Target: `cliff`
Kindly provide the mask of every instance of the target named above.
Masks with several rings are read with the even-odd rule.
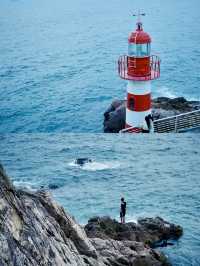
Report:
[[[2,166],[0,164],[0,266],[23,266],[27,265],[58,266],[66,265],[75,266],[121,266],[125,265],[140,266],[154,266],[169,265],[164,255],[157,251],[150,248],[152,242],[168,238],[177,238],[181,236],[182,232],[182,228],[166,222],[160,218],[141,220],[136,224],[132,223],[124,225],[119,224],[118,222],[109,218],[94,218],[90,220],[84,229],[61,207],[54,201],[49,193],[44,191],[32,192],[21,190],[14,188]]]

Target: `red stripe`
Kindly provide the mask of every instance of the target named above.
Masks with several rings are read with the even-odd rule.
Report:
[[[141,128],[135,127],[134,128],[127,124],[126,123],[125,128],[128,130],[125,132],[130,133],[141,133],[142,131],[142,129]],[[130,128],[129,130],[127,129]]]
[[[127,98],[127,108],[132,111],[138,111],[136,112],[146,111],[150,109],[151,109],[151,95],[150,93],[145,95],[135,95],[128,93]]]

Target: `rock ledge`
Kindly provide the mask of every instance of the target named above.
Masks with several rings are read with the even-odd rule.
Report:
[[[182,228],[171,224],[158,217],[154,219],[152,218],[140,219],[137,224],[133,223],[129,223],[122,225],[116,221],[109,218],[96,218],[90,219],[87,225],[83,228],[53,200],[50,194],[44,191],[39,191],[35,193],[14,188],[2,166],[0,164],[0,266],[27,266],[31,265],[36,266],[60,266],[64,265],[77,266],[121,266],[125,265],[136,266],[161,266],[170,265],[165,256],[158,251],[151,248],[151,244],[158,240],[181,237],[182,232]]]

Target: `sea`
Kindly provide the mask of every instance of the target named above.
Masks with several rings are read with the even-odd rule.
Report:
[[[50,0],[0,0],[0,133],[42,133],[47,132],[62,133],[66,132],[89,133],[103,132],[103,114],[114,98],[123,99],[126,95],[126,81],[119,79],[117,71],[117,61],[119,56],[127,53],[127,40],[129,33],[135,29],[136,18],[131,15],[139,11],[145,12],[146,16],[142,18],[145,30],[152,36],[152,53],[161,57],[161,79],[152,82],[152,91],[153,97],[162,96],[172,97],[183,96],[190,100],[200,100],[199,88],[200,78],[200,66],[199,62],[200,52],[199,46],[200,32],[199,28],[200,22],[199,12],[200,8],[200,0],[169,0],[165,1],[157,0],[103,0],[99,1],[89,0],[60,0],[56,1]]]
[[[160,216],[170,222],[181,225],[184,230],[183,236],[172,246],[161,249],[168,257],[173,266],[200,266],[200,232],[199,228],[200,222],[200,148],[200,135],[194,133],[162,135],[142,135],[84,134],[49,133],[27,134],[0,134],[0,159],[15,186],[31,190],[44,189],[50,191],[57,202],[82,225],[86,224],[89,218],[96,216],[109,216],[115,219],[119,220],[120,197],[125,197],[127,204],[127,221],[135,221],[140,217],[153,217]],[[81,167],[74,162],[78,158],[87,158],[93,160]]]
[[[136,18],[132,15],[139,11],[147,13],[142,19],[144,28],[152,37],[152,53],[161,57],[161,78],[152,82],[152,97],[165,96],[172,98],[182,96],[189,100],[200,100],[199,86],[200,82],[199,46],[200,32],[199,0],[139,0],[103,0],[99,1],[89,0],[0,0],[0,160],[16,187],[33,190],[42,189],[49,190],[58,203],[82,225],[86,224],[90,217],[98,215],[107,215],[119,220],[120,197],[124,196],[127,202],[127,221],[136,221],[138,217],[149,217],[160,216],[173,223],[183,226],[184,236],[172,246],[162,249],[174,266],[200,266],[200,182],[199,178],[200,166],[200,133],[170,134],[137,136],[112,134],[103,134],[103,113],[114,99],[123,99],[126,95],[126,81],[119,79],[117,71],[117,63],[119,56],[127,53],[127,41],[129,33],[135,29]],[[93,160],[81,167],[76,164],[75,159],[84,157]]]

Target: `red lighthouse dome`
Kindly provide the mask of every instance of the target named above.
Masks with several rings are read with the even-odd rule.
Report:
[[[143,31],[142,25],[143,24],[139,22],[138,24],[137,22],[137,27],[139,27],[135,30],[137,31],[131,33],[128,39],[129,44],[131,43],[138,44],[142,44],[151,43],[151,38],[149,34]]]
[[[129,38],[128,41],[128,57],[129,55],[128,62],[128,75],[132,76],[141,77],[145,77],[150,76],[151,72],[150,63],[150,48],[151,38],[148,33],[144,32],[142,27],[142,23],[138,21],[137,24],[137,28],[135,32],[131,33]]]

